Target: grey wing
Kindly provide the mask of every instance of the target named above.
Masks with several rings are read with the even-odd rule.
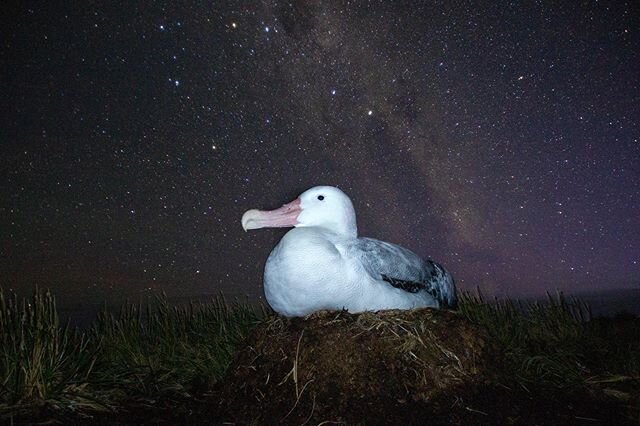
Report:
[[[372,277],[386,281],[391,285],[411,293],[424,291],[430,294],[444,306],[455,307],[457,302],[454,282],[452,276],[439,264],[431,260],[424,260],[411,251],[400,246],[370,238],[359,238],[350,248],[350,253],[358,258],[366,270]]]

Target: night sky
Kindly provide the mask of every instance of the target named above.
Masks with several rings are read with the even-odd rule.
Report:
[[[558,288],[571,293],[640,285],[640,10],[637,2],[434,2],[400,6],[390,2],[251,2],[166,2],[87,2],[6,6],[0,55],[2,70],[0,273],[2,287],[25,291],[36,284],[56,290],[62,297],[95,300],[166,291],[170,295],[247,294],[253,298],[262,295],[262,271],[267,255],[286,230],[266,229],[244,233],[239,222],[244,210],[276,208],[314,185],[336,185],[350,195],[356,208],[360,234],[400,244],[449,268],[461,289],[480,287],[489,295],[532,296]]]

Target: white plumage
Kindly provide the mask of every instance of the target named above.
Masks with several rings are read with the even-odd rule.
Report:
[[[302,316],[321,310],[347,310],[351,312],[373,311],[387,309],[409,309],[421,307],[447,308],[456,306],[455,286],[451,275],[435,262],[423,259],[409,250],[397,245],[369,238],[358,238],[355,213],[351,200],[338,188],[327,186],[317,186],[306,191],[295,200],[273,211],[248,210],[241,219],[244,230],[266,227],[295,226],[282,239],[270,254],[265,266],[264,287],[267,301],[276,312],[286,316]]]

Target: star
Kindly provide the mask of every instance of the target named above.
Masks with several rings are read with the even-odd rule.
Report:
[[[168,284],[180,276],[186,292],[193,295],[229,290],[261,295],[262,262],[238,263],[238,259],[266,257],[275,237],[238,233],[238,214],[245,209],[274,207],[310,186],[329,183],[343,188],[356,204],[363,235],[391,240],[453,268],[457,281],[471,289],[486,285],[488,294],[544,294],[554,282],[564,290],[609,289],[640,281],[637,246],[640,204],[639,88],[633,84],[640,41],[629,24],[638,14],[626,1],[605,14],[597,2],[587,2],[576,12],[559,1],[548,5],[541,20],[534,2],[506,10],[491,2],[481,14],[443,2],[437,14],[417,13],[415,8],[378,1],[344,7],[300,7],[248,0],[237,7],[196,3],[181,9],[164,8],[137,15],[126,8],[111,8],[108,13],[91,3],[84,14],[68,14],[64,10],[31,8],[25,16],[8,9],[15,17],[9,28],[10,40],[0,47],[11,68],[7,82],[21,92],[15,108],[5,105],[3,130],[9,143],[0,144],[2,158],[8,158],[3,185],[7,205],[0,206],[1,245],[12,254],[0,261],[0,276],[25,287],[51,276],[51,282],[78,282],[77,293],[99,279],[120,295],[146,288],[154,274],[160,290],[176,290]],[[132,264],[150,269],[143,282]],[[217,268],[202,269],[202,265],[226,258]],[[560,37],[548,28],[562,28],[567,37]],[[557,266],[561,257],[576,270]],[[517,31],[504,31],[506,24],[519,24]],[[459,43],[468,35],[475,43]],[[603,60],[603,39],[608,59]]]

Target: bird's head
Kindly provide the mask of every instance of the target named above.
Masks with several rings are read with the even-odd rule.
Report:
[[[270,211],[252,210],[245,212],[242,218],[242,225],[245,230],[269,227],[322,227],[339,234],[351,237],[357,236],[357,229],[355,213],[352,202],[346,194],[337,188],[329,186],[316,186],[306,191],[293,201],[275,210]]]

